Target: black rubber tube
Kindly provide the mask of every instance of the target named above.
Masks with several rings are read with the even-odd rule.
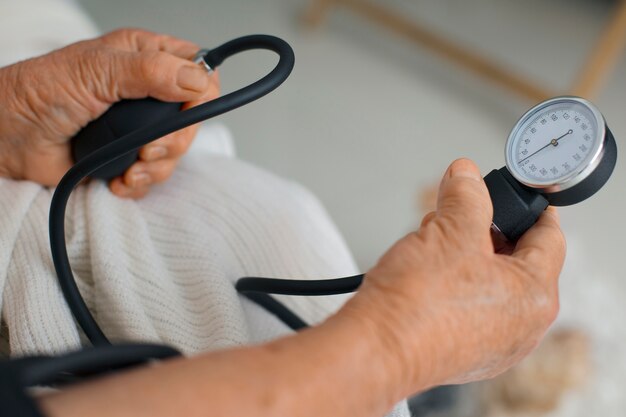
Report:
[[[295,59],[292,49],[286,42],[276,37],[265,35],[252,35],[233,40],[208,52],[204,60],[215,68],[227,58],[240,52],[255,49],[264,49],[276,52],[279,56],[279,61],[273,70],[261,79],[236,91],[211,101],[184,111],[122,137],[94,152],[77,163],[67,172],[58,185],[52,199],[49,218],[49,229],[52,258],[62,292],[76,320],[94,346],[110,345],[109,341],[100,328],[85,303],[78,289],[72,271],[66,248],[65,231],[65,214],[68,200],[73,190],[83,179],[106,164],[140,148],[154,140],[181,129],[235,109],[262,97],[274,90],[286,80],[293,68]]]
[[[244,294],[254,292],[301,296],[319,296],[334,295],[355,292],[361,284],[364,276],[362,274],[349,277],[332,279],[316,280],[298,280],[269,278],[247,277],[242,278],[237,281],[236,286],[237,291]]]
[[[18,359],[15,364],[20,370],[20,383],[25,387],[55,385],[74,381],[108,372],[117,371],[146,363],[150,361],[166,359],[179,356],[179,352],[172,348],[160,345],[138,344],[120,344],[122,345],[93,347],[69,353],[59,357],[39,357]]]
[[[297,315],[277,300],[266,293],[257,292],[242,293],[247,298],[275,316],[294,331],[297,331],[307,327],[309,325]]]

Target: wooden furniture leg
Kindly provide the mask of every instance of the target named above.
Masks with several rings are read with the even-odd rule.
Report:
[[[407,18],[392,12],[383,6],[367,0],[313,0],[306,19],[314,24],[310,25],[315,27],[327,12],[330,6],[345,6],[370,21],[416,44],[429,49],[438,54],[473,72],[534,101],[541,101],[553,96],[551,93],[520,77],[484,58],[423,28]]]
[[[607,79],[610,73],[614,68],[626,44],[626,0],[622,0],[616,9],[610,22],[606,28],[590,54],[583,69],[574,83],[572,89],[572,94],[590,98],[597,94]]]
[[[302,20],[305,25],[312,28],[316,28],[320,26],[323,22],[327,16],[329,11],[333,7],[337,4],[338,0],[312,0],[307,11],[303,14]]]
[[[322,23],[331,8],[337,6],[344,6],[368,20],[414,43],[431,50],[474,73],[535,102],[541,101],[556,95],[552,92],[539,86],[535,83],[516,74],[479,55],[422,27],[405,17],[369,0],[312,0],[309,8],[303,19],[309,27],[317,27]],[[602,83],[609,75],[626,44],[626,0],[621,0],[610,22],[591,53],[570,92],[585,97],[591,97],[599,91]]]

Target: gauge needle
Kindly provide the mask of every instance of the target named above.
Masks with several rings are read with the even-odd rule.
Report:
[[[530,158],[551,145],[555,147],[558,145],[558,141],[568,135],[573,133],[573,130],[570,129],[570,130],[558,138],[554,139],[553,139],[544,146],[518,162],[518,164],[519,164]]]
[[[566,133],[564,134],[558,138],[551,141],[551,145],[553,141],[555,142],[554,146],[556,146],[558,143],[558,141],[568,135],[573,133],[573,130],[571,129]]]

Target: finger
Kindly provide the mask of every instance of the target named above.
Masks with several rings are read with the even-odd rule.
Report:
[[[139,150],[139,158],[144,161],[149,162],[165,159],[179,158],[186,153],[191,145],[200,125],[196,124],[182,130],[177,131],[153,142]]]
[[[138,187],[131,187],[125,184],[124,183],[121,177],[117,177],[109,183],[109,188],[113,194],[123,198],[128,198],[137,199],[142,198],[148,193],[150,189],[149,185],[142,186]]]
[[[101,38],[102,42],[113,47],[130,52],[151,51],[162,51],[187,59],[192,58],[199,49],[199,46],[192,42],[167,35],[136,28],[124,28],[108,33]]]
[[[118,51],[113,53],[109,50],[100,50],[95,59],[89,59],[87,65],[91,68],[88,79],[82,80],[86,89],[94,91],[98,99],[111,103],[124,99],[144,98],[150,96],[163,101],[178,102],[185,102],[201,99],[211,88],[215,88],[213,82],[204,69],[189,61],[164,52],[156,51],[128,52]]]
[[[183,110],[194,107],[198,105],[215,99],[220,96],[220,88],[219,71],[215,70],[208,75],[210,83],[208,87],[200,98],[184,103]]]
[[[154,161],[166,158],[174,158],[179,157],[186,153],[194,140],[200,124],[196,124],[189,127],[166,136],[151,143],[140,149],[139,156],[141,160],[148,161]],[[185,103],[182,107],[181,112],[195,106],[217,98],[220,91],[219,82],[216,71],[210,76],[211,80],[211,86],[200,100]]]
[[[514,257],[521,260],[530,267],[548,277],[558,278],[561,269],[564,261],[566,250],[566,245],[563,233],[560,228],[558,214],[556,208],[552,207],[548,207],[533,226],[520,238],[512,255]]]
[[[164,182],[171,177],[178,163],[179,159],[168,158],[168,159],[159,160],[152,162],[144,162],[140,161],[136,163],[123,174],[123,183],[127,186],[133,188],[139,188],[145,186]]]
[[[440,187],[437,205],[437,216],[451,222],[457,228],[456,232],[467,232],[472,237],[482,236],[482,238],[489,237],[489,230],[492,220],[492,206],[488,191],[477,166],[471,161],[467,159],[459,159],[452,163],[443,177]]]

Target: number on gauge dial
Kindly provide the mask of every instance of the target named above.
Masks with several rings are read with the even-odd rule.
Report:
[[[549,107],[539,112],[522,125],[518,131],[516,142],[513,146],[513,158],[518,172],[530,181],[536,180],[543,182],[552,180],[557,181],[575,171],[589,153],[592,146],[591,142],[597,128],[592,122],[593,118],[581,108],[571,108],[559,106],[557,108]]]

